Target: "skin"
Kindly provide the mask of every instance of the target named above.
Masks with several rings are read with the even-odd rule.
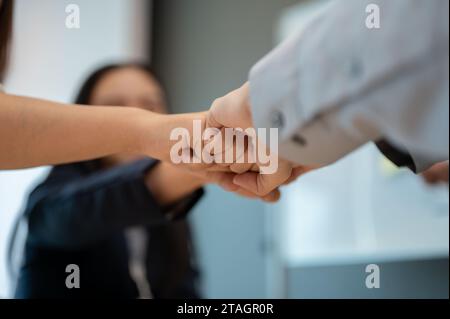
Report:
[[[204,120],[205,114],[199,113],[172,115],[164,115],[146,111],[137,107],[121,108],[112,106],[88,107],[77,105],[67,105],[38,99],[8,95],[0,92],[0,169],[15,169],[85,160],[120,153],[131,153],[144,154],[158,159],[169,160],[169,154],[171,143],[167,137],[172,129],[178,127],[184,127],[190,131],[194,119]]]
[[[434,185],[443,183],[444,184],[448,184],[449,182],[449,162],[447,161],[445,162],[441,162],[434,165],[423,173],[422,175],[425,181],[429,184]]]
[[[280,186],[292,182],[301,175],[313,169],[312,167],[301,166],[295,165],[279,157],[278,166],[278,171],[274,174],[259,174],[259,170],[258,165],[240,164],[234,164],[230,165],[230,170],[239,173],[233,179],[233,183],[247,192],[261,196],[269,194]],[[208,111],[206,122],[208,127],[213,127],[221,129],[229,127],[246,129],[254,126],[253,123],[249,98],[249,83],[247,82],[241,87],[214,101],[209,112]]]
[[[167,114],[167,106],[163,90],[157,81],[143,70],[135,67],[124,67],[109,72],[97,83],[92,93],[90,104],[99,106],[106,105],[119,105],[125,108],[137,107],[144,110],[160,114]],[[252,194],[242,191],[232,183],[234,175],[226,172],[209,171],[204,169],[188,170],[184,167],[176,166],[166,162],[161,162],[145,176],[146,183],[159,203],[163,205],[172,203],[182,198],[202,186],[209,183],[215,183],[230,191],[234,191],[248,197],[258,197]],[[140,159],[143,156],[132,152],[125,152],[106,157],[103,162],[107,166],[114,166]],[[271,194],[265,194],[263,200],[272,201],[279,199],[279,193],[276,191]],[[162,141],[168,140],[168,133]]]

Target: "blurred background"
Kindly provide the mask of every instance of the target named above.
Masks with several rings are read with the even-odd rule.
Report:
[[[207,194],[189,217],[193,228],[201,270],[203,295],[208,298],[448,298],[449,214],[448,185],[429,186],[419,177],[406,170],[394,168],[372,145],[367,145],[334,165],[306,176],[284,189],[280,204],[269,205],[236,197],[213,186],[207,188]],[[70,103],[83,78],[96,67],[112,62],[133,60],[149,60],[167,89],[171,109],[176,113],[206,110],[214,99],[241,85],[246,80],[250,67],[280,41],[300,28],[325,5],[328,1],[268,0],[95,0],[43,0],[39,1],[17,0],[12,66],[5,86],[9,93],[32,96]],[[11,297],[14,283],[7,270],[7,245],[14,221],[20,213],[28,192],[47,174],[49,167],[16,171],[0,172],[0,298]],[[381,288],[368,290],[365,284],[367,264],[378,264],[381,272]],[[72,3],[80,6],[81,29],[65,28],[66,6]]]

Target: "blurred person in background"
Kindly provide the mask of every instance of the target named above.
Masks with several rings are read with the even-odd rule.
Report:
[[[192,122],[199,119],[204,125],[206,112],[175,115],[163,115],[136,107],[118,108],[113,105],[87,108],[82,105],[68,105],[45,100],[12,95],[4,92],[1,82],[5,77],[9,56],[9,50],[13,28],[14,0],[0,0],[0,169],[16,169],[86,160],[121,153],[133,153],[142,154],[170,162],[170,149],[174,143],[168,138],[174,128],[184,128],[192,135]],[[213,178],[224,188],[236,191],[240,188],[232,183],[232,174],[218,173],[225,168],[213,165],[210,169],[203,167],[198,172]],[[246,192],[240,191],[241,196]],[[249,197],[256,197],[248,193]]]
[[[20,271],[16,293],[16,298],[99,298],[106,297],[129,298],[199,298],[197,287],[198,276],[188,222],[183,218],[203,195],[202,185],[208,182],[204,177],[172,165],[137,155],[124,153],[93,160],[57,166],[53,168],[46,180],[31,193],[24,214],[27,219],[29,232],[26,241],[23,264]],[[76,100],[77,104],[136,106],[153,112],[164,113],[168,111],[164,91],[152,72],[147,66],[135,64],[106,66],[94,72],[83,85]],[[65,269],[68,264],[76,264],[80,267],[81,289],[67,289],[65,282],[67,275]]]

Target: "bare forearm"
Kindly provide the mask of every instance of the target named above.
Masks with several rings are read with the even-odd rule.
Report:
[[[88,107],[72,105],[67,105],[36,99],[0,94],[0,169],[13,169],[83,160],[120,152],[129,151],[138,152],[140,147],[139,131],[132,125],[138,122],[143,111],[131,108],[105,107]]]
[[[143,154],[161,160],[170,160],[170,149],[174,142],[169,139],[171,130],[178,127],[183,127],[192,130],[192,119],[204,119],[203,113],[176,115],[164,115],[150,112],[135,108],[121,107],[66,105],[38,99],[0,94],[0,169],[11,169],[63,163],[90,159],[118,153],[128,153]]]

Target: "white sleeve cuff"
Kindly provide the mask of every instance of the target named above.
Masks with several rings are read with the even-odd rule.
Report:
[[[302,93],[299,81],[300,75],[299,56],[300,37],[303,35],[299,33],[275,49],[253,67],[250,73],[250,99],[253,121],[256,128],[267,128],[266,135],[269,128],[278,128],[279,143],[278,152],[280,156],[293,162],[305,165],[327,165],[335,161],[366,141],[358,136],[354,136],[343,130],[340,124],[341,115],[336,112],[330,112],[323,114],[308,112],[303,107],[300,97]]]
[[[281,141],[289,138],[303,121],[301,114],[301,108],[298,107],[299,96],[298,85],[298,67],[297,63],[298,55],[297,49],[299,41],[300,33],[276,48],[256,64],[250,72],[249,80],[250,84],[250,99],[252,110],[252,115],[255,128],[278,128]]]

